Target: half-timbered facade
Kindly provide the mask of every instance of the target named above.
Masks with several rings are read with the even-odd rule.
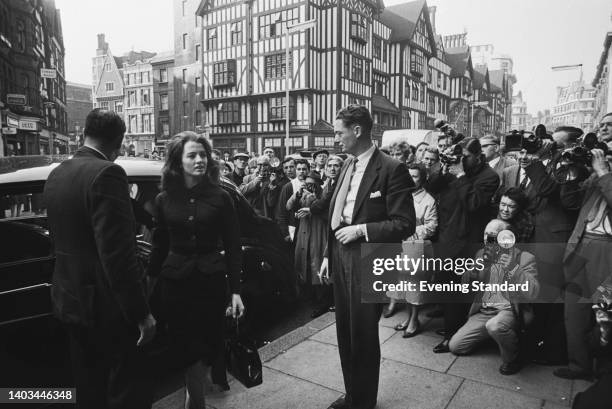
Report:
[[[472,136],[476,137],[481,137],[491,132],[493,120],[493,112],[491,102],[491,89],[489,73],[486,65],[479,65],[474,68],[473,75],[473,93],[471,97],[472,106],[471,119],[473,126]]]
[[[473,79],[473,70],[469,48],[468,46],[446,48],[447,63],[451,66],[450,81],[450,96],[451,100],[449,108],[449,121],[457,131],[469,136],[471,100],[473,89],[472,83]]]

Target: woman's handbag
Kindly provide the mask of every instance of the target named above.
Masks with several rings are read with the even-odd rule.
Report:
[[[262,371],[262,363],[258,352],[254,342],[240,335],[237,321],[236,323],[236,330],[232,331],[232,335],[226,340],[226,360],[228,371],[239,381],[246,387],[249,388],[262,384],[263,380]]]

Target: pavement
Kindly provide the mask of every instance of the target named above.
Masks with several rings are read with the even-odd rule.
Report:
[[[485,345],[471,356],[456,357],[451,354],[434,354],[431,349],[442,339],[434,331],[442,327],[442,320],[428,318],[421,312],[422,333],[410,339],[403,339],[392,327],[407,316],[401,311],[391,318],[380,320],[379,329],[382,357],[377,409],[462,409],[558,409],[570,407],[574,395],[590,386],[589,382],[565,380],[552,376],[555,367],[528,365],[515,375],[505,376],[498,372],[501,361],[495,344]],[[344,392],[343,382],[337,346],[334,313],[328,313],[259,349],[264,368],[262,385],[248,389],[234,379],[230,379],[230,391],[221,392],[208,385],[207,407],[218,409],[325,409]],[[184,387],[156,402],[153,409],[176,409],[184,407]]]

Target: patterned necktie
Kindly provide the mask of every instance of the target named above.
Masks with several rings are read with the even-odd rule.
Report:
[[[521,190],[522,189],[525,189],[528,184],[529,184],[529,179],[525,172],[524,174],[524,177],[519,186]]]
[[[336,230],[343,221],[342,216],[342,212],[344,208],[350,185],[352,177],[354,173],[356,165],[359,160],[355,159],[348,167],[342,183],[339,188],[338,194],[335,202],[331,220],[330,225],[332,230]]]

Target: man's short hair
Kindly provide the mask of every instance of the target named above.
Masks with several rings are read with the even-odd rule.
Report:
[[[270,165],[270,160],[267,156],[263,156],[263,155],[259,157],[256,160],[257,165]]]
[[[286,156],[282,161],[282,165],[284,166],[285,164],[289,162],[294,161],[294,165],[295,163],[295,158],[294,158],[290,156]]]
[[[370,111],[364,106],[356,104],[351,104],[337,112],[336,119],[342,120],[345,127],[356,125],[361,126],[364,135],[370,137],[373,124],[373,120]]]
[[[494,135],[485,135],[479,139],[481,146],[493,144],[498,145],[500,145],[500,138]]]
[[[570,126],[562,126],[557,128],[556,128],[554,132],[566,132],[570,138],[570,142],[575,142],[577,141],[579,137],[583,135],[583,130],[579,128]]]
[[[87,115],[85,124],[84,135],[97,140],[105,144],[113,142],[118,138],[121,139],[124,135],[126,131],[126,127],[123,119],[116,112],[99,108],[95,108]]]
[[[307,160],[303,159],[295,159],[296,169],[298,165],[302,164],[307,166],[308,170],[310,170],[310,164]]]

